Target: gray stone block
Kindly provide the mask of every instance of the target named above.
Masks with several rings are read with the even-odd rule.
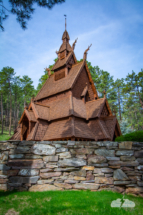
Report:
[[[97,155],[100,155],[105,157],[109,156],[107,157],[115,157],[115,150],[102,149],[98,149],[93,152]]]
[[[35,153],[33,154],[44,155],[54,155],[55,153],[55,147],[49,145],[43,144],[34,144],[31,149],[31,152]]]
[[[56,153],[61,152],[67,152],[68,150],[68,148],[61,147],[61,148],[56,149]]]
[[[135,153],[135,157],[139,158],[143,158],[143,150],[139,150],[141,151],[136,151]]]
[[[120,180],[124,180],[122,181],[126,180],[130,180],[129,179],[125,173],[120,169],[118,169],[114,171],[113,179],[119,181]]]
[[[0,170],[4,170],[3,171],[11,169],[10,168],[10,167],[4,164],[0,164]]]
[[[8,158],[13,159],[17,159],[24,158],[24,154],[12,154],[8,156],[10,157]]]
[[[58,161],[58,155],[53,156],[55,155],[51,156],[45,156],[43,157],[43,161],[48,162],[54,162]]]
[[[23,176],[35,176],[39,175],[39,170],[37,169],[21,169],[18,174],[18,175]]]
[[[90,165],[94,164],[98,164],[105,163],[107,161],[105,157],[104,156],[96,155],[90,155],[88,159],[89,166]]]
[[[58,163],[58,166],[62,167],[71,166],[77,167],[81,166],[85,166],[86,165],[86,161],[83,159],[73,158],[69,159],[71,158],[67,159],[60,160]]]
[[[126,156],[133,156],[134,155],[134,151],[132,150],[119,150],[117,151],[116,152],[117,157],[118,156],[123,156],[121,155]]]

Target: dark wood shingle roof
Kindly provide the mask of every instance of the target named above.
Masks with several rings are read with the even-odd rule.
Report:
[[[76,78],[80,72],[81,69],[84,63],[85,62],[82,62],[78,63],[73,66],[72,67],[69,73],[66,77],[61,79],[57,81],[54,80],[54,75],[53,75],[49,78],[47,80],[37,95],[34,100],[39,100],[43,98],[50,97],[48,96],[54,95],[61,92],[71,89],[73,85]]]

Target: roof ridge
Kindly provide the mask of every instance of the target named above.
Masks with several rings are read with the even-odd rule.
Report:
[[[85,65],[87,72],[89,80],[91,84],[92,90],[93,88],[94,93],[96,93],[97,98],[99,98],[98,95],[97,91],[92,78],[90,71],[86,62],[85,60]]]
[[[36,100],[36,98],[42,90],[48,81],[49,79],[48,77],[47,79],[39,91],[34,99],[35,102]]]
[[[77,65],[83,62],[84,61],[79,61],[81,62],[78,62],[72,65],[72,68]]]

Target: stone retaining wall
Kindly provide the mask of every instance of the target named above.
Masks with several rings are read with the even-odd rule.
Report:
[[[102,142],[86,141],[43,141],[39,142],[31,141],[9,141],[7,142],[0,142],[0,190],[11,190],[16,189],[21,191],[25,190],[34,191],[59,190],[68,189],[78,190],[83,189],[97,190],[108,189],[124,193],[131,193],[143,195],[143,143],[131,142],[123,142],[119,143],[106,141]]]

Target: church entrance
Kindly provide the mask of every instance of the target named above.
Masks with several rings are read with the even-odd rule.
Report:
[[[22,122],[22,139],[25,140],[26,140],[29,134],[29,121],[26,115],[24,115]]]

